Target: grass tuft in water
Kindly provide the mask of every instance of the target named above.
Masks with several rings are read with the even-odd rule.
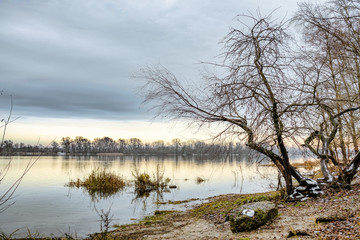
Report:
[[[4,233],[6,232],[0,231],[0,239],[5,240],[9,240],[14,239],[14,235],[21,229],[18,229],[9,234]]]
[[[199,184],[200,184],[206,181],[205,179],[201,177],[197,177],[196,179],[196,183]]]
[[[140,173],[140,172],[137,167],[132,173],[133,176],[135,180],[135,191],[136,193],[139,197],[146,196],[149,192],[154,191],[162,191],[166,189],[171,179],[167,178],[164,178],[164,170],[159,166],[161,165],[157,165],[156,171],[153,175],[152,177],[147,173],[146,172]]]
[[[70,181],[66,186],[70,187],[83,188],[92,196],[108,197],[114,194],[123,189],[127,185],[124,179],[111,172],[107,172],[105,169],[101,169],[97,168],[97,169],[93,170],[89,176],[83,180],[78,179]]]

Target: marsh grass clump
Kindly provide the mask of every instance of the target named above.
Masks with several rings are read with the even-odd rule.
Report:
[[[156,171],[152,176],[152,177],[147,173],[146,172],[140,173],[139,169],[137,167],[132,173],[132,174],[135,180],[135,191],[138,196],[147,196],[149,192],[154,191],[158,191],[160,192],[166,189],[171,179],[167,178],[164,178],[164,171],[158,164],[156,170]]]
[[[22,237],[20,238],[15,235],[21,230],[20,228],[8,234],[2,231],[0,231],[0,239],[3,240],[16,240],[14,239],[21,240],[19,239],[28,240],[53,240],[54,238],[46,236],[37,231],[33,232],[28,228],[27,227],[27,232],[25,237]],[[69,239],[71,238],[61,237],[59,239]],[[22,234],[24,234],[23,232]],[[72,239],[74,239],[73,237]]]
[[[0,233],[0,239],[5,240],[10,240],[15,238],[14,235],[21,229],[18,229],[13,232],[9,234],[8,234],[2,231]]]
[[[105,198],[114,194],[123,189],[127,185],[124,179],[111,172],[107,172],[105,169],[101,169],[97,168],[97,169],[93,170],[89,176],[83,180],[78,179],[70,181],[66,186],[70,187],[83,188],[92,196],[99,196]]]

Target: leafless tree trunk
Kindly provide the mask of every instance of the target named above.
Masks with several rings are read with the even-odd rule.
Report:
[[[304,146],[320,159],[320,166],[326,181],[332,183],[342,179],[348,182],[353,178],[360,163],[358,154],[353,158],[351,154],[358,153],[358,131],[360,100],[359,94],[360,88],[358,59],[360,58],[360,1],[333,0],[324,5],[300,4],[299,10],[292,22],[300,23],[306,43],[304,48],[297,53],[290,51],[296,44],[290,43],[286,30],[287,22],[272,21],[271,15],[265,17],[257,16],[237,16],[241,23],[240,28],[232,28],[223,41],[225,47],[224,60],[220,63],[209,64],[221,69],[222,75],[210,74],[205,75],[205,86],[197,87],[186,87],[178,81],[175,75],[162,66],[143,68],[139,75],[146,80],[145,91],[145,102],[152,102],[159,116],[189,120],[199,123],[200,128],[206,124],[217,123],[223,127],[218,136],[229,134],[236,135],[246,142],[247,146],[269,158],[279,170],[285,180],[288,196],[292,193],[293,187],[292,176],[301,184],[291,196],[301,196],[304,189],[308,190],[311,195],[318,195],[321,191],[316,181],[304,178],[299,171],[290,164],[288,145],[294,143],[305,136]],[[338,179],[330,170],[330,163],[339,166],[347,162],[352,159],[346,167],[339,171],[343,174]]]
[[[359,93],[360,85],[360,74],[358,61],[360,56],[360,37],[359,33],[360,25],[360,1],[356,0],[333,0],[323,4],[318,4],[304,3],[300,4],[299,10],[293,20],[301,24],[304,36],[308,44],[315,54],[319,71],[319,86],[323,84],[323,88],[319,87],[315,90],[319,106],[326,106],[320,108],[326,116],[321,124],[322,128],[313,132],[307,139],[305,143],[310,150],[321,159],[321,168],[326,180],[332,182],[335,180],[333,174],[329,171],[328,162],[330,158],[335,163],[340,163],[346,167],[338,169],[340,175],[339,180],[349,184],[357,171],[360,164],[359,158],[358,137],[359,139],[358,131],[355,126],[359,123],[358,112],[360,104]],[[321,152],[314,148],[311,142],[316,139],[320,140],[323,147]],[[329,153],[329,149],[334,149]],[[339,148],[339,155],[337,148]]]
[[[264,17],[258,16],[239,16],[239,18],[252,21],[251,25],[241,25],[242,29],[233,28],[223,41],[225,45],[224,61],[218,65],[211,62],[211,66],[219,67],[226,73],[222,78],[212,74],[206,75],[207,85],[200,88],[186,88],[181,84],[173,73],[161,66],[149,67],[141,69],[139,77],[144,78],[147,82],[145,86],[145,101],[154,103],[153,107],[158,111],[158,115],[175,119],[187,119],[198,123],[202,126],[207,123],[223,123],[224,129],[220,134],[237,134],[240,139],[244,139],[248,147],[268,157],[278,168],[285,180],[287,194],[290,195],[293,189],[292,176],[298,181],[306,179],[290,164],[287,146],[298,130],[296,124],[298,115],[308,104],[306,95],[301,91],[302,87],[298,87],[290,73],[292,60],[288,56],[288,36],[285,31],[285,22],[276,23],[271,20],[271,16]]]

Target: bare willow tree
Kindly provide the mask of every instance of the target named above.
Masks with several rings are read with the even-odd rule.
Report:
[[[301,3],[299,9],[293,20],[301,26],[307,45],[306,57],[304,61],[308,63],[307,67],[297,69],[306,69],[308,74],[303,74],[304,78],[314,86],[314,97],[319,107],[312,112],[312,116],[320,116],[312,126],[317,126],[306,140],[305,145],[317,156],[321,159],[321,168],[326,181],[338,184],[340,183],[349,186],[360,165],[359,142],[359,116],[358,112],[360,104],[360,69],[359,65],[360,49],[360,1],[354,0],[334,0],[321,4]],[[329,161],[338,166],[339,176],[335,176],[329,169]]]
[[[220,123],[223,127],[221,134],[230,133],[235,134],[245,141],[247,146],[269,158],[277,167],[285,180],[287,195],[291,194],[293,190],[293,176],[313,197],[322,193],[316,181],[304,177],[291,165],[288,150],[299,131],[299,120],[301,113],[309,104],[309,94],[304,89],[303,82],[295,80],[292,66],[293,60],[289,51],[289,37],[286,32],[286,22],[271,20],[271,14],[265,17],[258,16],[237,16],[242,28],[232,28],[227,36],[223,40],[225,51],[223,55],[224,60],[219,64],[213,64],[223,72],[222,77],[212,74],[206,74],[204,86],[196,88],[184,87],[173,73],[161,66],[149,67],[141,69],[141,77],[146,79],[145,92],[145,102],[152,102],[159,115],[176,119],[180,118],[202,123]],[[250,22],[246,25],[243,21]]]

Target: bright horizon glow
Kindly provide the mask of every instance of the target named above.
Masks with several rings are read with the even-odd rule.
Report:
[[[54,140],[60,142],[62,137],[67,137],[74,138],[77,136],[82,136],[92,141],[95,138],[101,138],[106,136],[116,140],[120,138],[125,139],[134,138],[138,138],[145,142],[150,142],[158,140],[163,140],[169,143],[173,138],[178,138],[184,141],[197,139],[195,140],[210,141],[212,136],[206,130],[196,131],[198,129],[189,127],[185,122],[169,122],[131,121],[102,120],[94,119],[79,119],[75,118],[71,119],[41,118],[24,117],[16,120],[8,125],[5,139],[13,141],[14,143],[39,144],[46,146]]]

